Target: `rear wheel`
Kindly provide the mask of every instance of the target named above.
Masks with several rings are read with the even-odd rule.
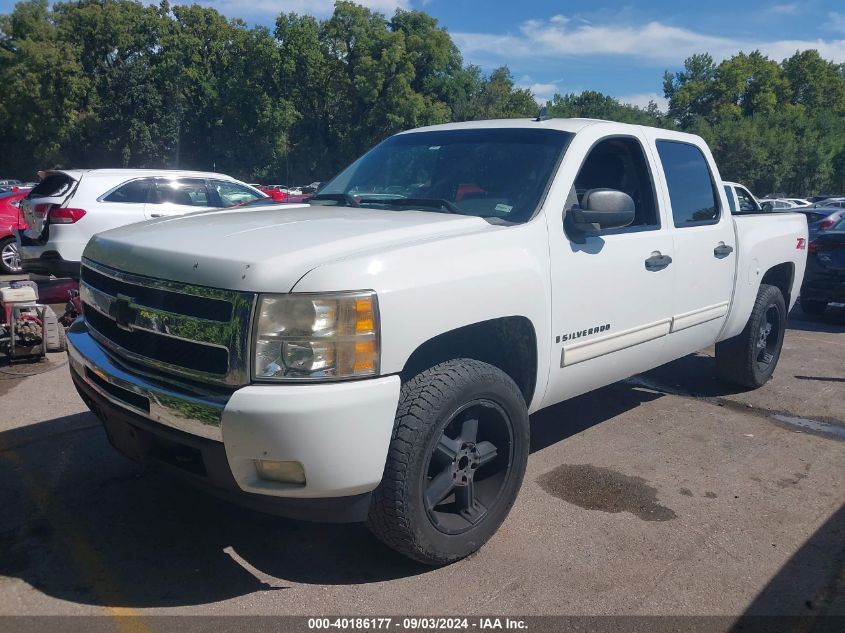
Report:
[[[725,381],[749,388],[758,388],[770,379],[776,367],[781,351],[786,321],[786,310],[784,298],[779,288],[769,285],[761,285],[750,317],[742,333],[730,339],[716,344],[716,362],[718,375]]]
[[[16,242],[13,237],[8,237],[0,240],[0,272],[7,274],[12,274],[21,272],[20,258]]]
[[[377,537],[390,547],[420,562],[435,565],[453,562],[479,549],[497,530],[513,505],[523,478],[528,456],[528,423],[527,408],[522,395],[513,380],[496,367],[472,359],[455,359],[423,371],[403,385],[383,480],[375,492],[367,524]]]
[[[802,298],[800,300],[800,305],[803,312],[809,315],[820,315],[824,313],[828,304],[826,301],[816,300],[810,300]]]

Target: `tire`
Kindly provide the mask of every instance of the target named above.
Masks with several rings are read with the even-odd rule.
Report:
[[[806,314],[815,316],[822,315],[826,310],[828,302],[820,300],[810,300],[801,298],[800,301],[801,310]]]
[[[14,274],[22,272],[16,241],[13,237],[8,237],[0,240],[0,273],[5,274]]]
[[[749,388],[758,388],[770,379],[776,367],[781,352],[786,322],[786,308],[783,296],[779,288],[763,284],[759,288],[756,300],[748,321],[742,333],[732,338],[716,344],[716,366],[719,377],[726,382]]]
[[[66,331],[63,325],[60,322],[58,325],[58,346],[56,351],[61,352],[67,352],[67,336]]]
[[[518,387],[510,377],[494,366],[471,359],[454,359],[425,370],[403,384],[382,482],[374,492],[367,524],[374,535],[391,548],[417,561],[431,565],[442,565],[456,561],[478,550],[496,531],[509,513],[523,480],[529,450],[529,427],[526,403]]]

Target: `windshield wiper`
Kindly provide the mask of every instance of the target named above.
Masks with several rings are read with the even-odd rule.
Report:
[[[361,207],[357,199],[348,193],[340,193],[336,194],[330,193],[324,193],[322,194],[318,194],[312,197],[309,201],[329,200],[343,203],[350,207]]]
[[[463,215],[462,209],[453,203],[445,199],[429,198],[363,198],[360,203],[367,204],[380,204],[405,207],[410,206],[433,207],[446,210],[451,213]]]

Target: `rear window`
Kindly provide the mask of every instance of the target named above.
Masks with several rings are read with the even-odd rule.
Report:
[[[55,197],[64,195],[70,192],[75,180],[65,174],[50,174],[34,187],[27,197],[29,198]]]

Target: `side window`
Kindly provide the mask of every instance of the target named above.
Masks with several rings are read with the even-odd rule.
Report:
[[[736,192],[739,202],[740,211],[748,213],[761,211],[761,209],[753,197],[748,191],[741,187],[737,187]]]
[[[656,143],[658,152],[666,178],[672,210],[674,225],[679,228],[717,223],[719,219],[719,207],[714,182],[705,158],[699,148],[691,144],[675,141],[661,140]]]
[[[633,200],[635,205],[635,219],[628,227],[603,232],[622,232],[634,229],[660,229],[660,222],[653,181],[643,149],[639,141],[629,137],[615,137],[600,141],[590,151],[576,177],[574,186],[579,204],[587,190],[599,188],[609,188],[627,193]],[[574,204],[576,200],[570,195],[569,203]]]
[[[733,188],[729,185],[724,185],[724,189],[729,206],[731,213],[736,213],[737,210],[733,195]]]
[[[206,207],[210,206],[208,191],[204,179],[183,178],[179,179],[169,179],[157,178],[156,183],[156,191],[155,202],[159,204],[169,203],[186,206]]]
[[[142,204],[146,202],[152,179],[146,179],[134,180],[126,183],[119,187],[102,199],[107,202],[132,203],[137,203]]]
[[[262,197],[257,193],[249,188],[233,182],[227,181],[214,180],[210,182],[216,190],[219,196],[221,206],[226,207],[249,203]]]

